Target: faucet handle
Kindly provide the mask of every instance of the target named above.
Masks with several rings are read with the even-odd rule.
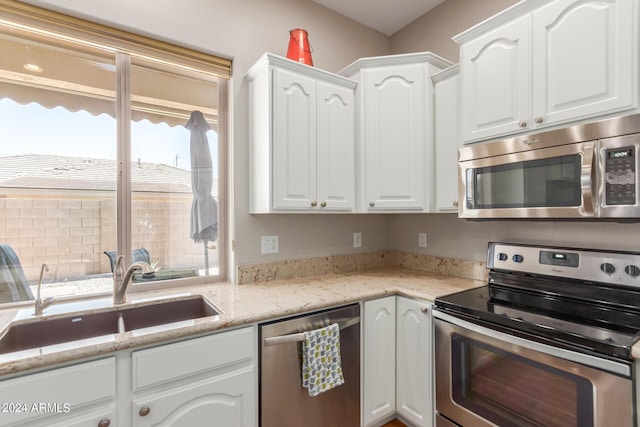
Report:
[[[114,277],[114,280],[121,281],[123,278],[125,274],[124,261],[124,256],[120,255],[119,255],[116,260],[113,273]]]

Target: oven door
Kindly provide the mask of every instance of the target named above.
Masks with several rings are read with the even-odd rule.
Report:
[[[461,426],[571,426],[578,427],[633,426],[633,395],[630,365],[537,343],[486,328],[439,311],[434,310],[435,337],[436,409],[439,414]]]
[[[594,200],[596,180],[594,173],[594,141],[504,154],[496,153],[488,157],[459,162],[460,186],[460,218],[570,218],[593,217],[595,206]]]

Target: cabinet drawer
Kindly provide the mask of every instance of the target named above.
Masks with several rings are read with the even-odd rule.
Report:
[[[133,380],[133,390],[136,391],[142,388],[162,383],[208,370],[252,358],[254,353],[254,337],[253,328],[246,328],[185,341],[134,352],[132,358]]]
[[[71,413],[82,406],[108,399],[113,399],[116,395],[116,366],[115,357],[109,358],[29,375],[0,382],[0,396],[3,396],[1,404],[10,406],[0,408],[2,411],[0,419],[3,425],[47,415]]]

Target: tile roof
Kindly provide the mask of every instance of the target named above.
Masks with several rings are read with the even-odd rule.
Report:
[[[0,157],[0,187],[88,190],[116,190],[116,160],[36,154],[28,154]],[[191,175],[190,171],[158,163],[132,162],[132,191],[166,192],[191,193]],[[214,180],[214,194],[217,194],[217,182]]]

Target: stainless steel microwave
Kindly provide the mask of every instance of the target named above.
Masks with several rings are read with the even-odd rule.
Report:
[[[640,187],[638,178],[640,147],[640,114],[611,119],[540,133],[484,143],[476,143],[459,150],[459,217],[472,219],[513,218],[640,218]]]

